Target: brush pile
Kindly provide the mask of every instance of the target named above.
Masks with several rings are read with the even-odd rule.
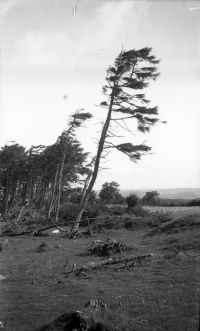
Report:
[[[109,256],[114,253],[119,253],[125,251],[131,250],[131,248],[126,245],[121,241],[116,239],[108,239],[104,240],[96,240],[89,245],[86,250],[86,255],[108,256]]]

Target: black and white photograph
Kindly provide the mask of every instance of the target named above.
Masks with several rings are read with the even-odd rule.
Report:
[[[200,331],[200,0],[0,0],[0,331]]]

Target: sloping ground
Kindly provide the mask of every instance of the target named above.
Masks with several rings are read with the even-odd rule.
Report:
[[[200,216],[198,215],[186,215],[188,216],[183,216],[176,219],[174,219],[168,222],[166,222],[156,227],[147,234],[150,235],[154,235],[158,233],[168,233],[166,234],[172,233],[189,230],[193,230],[197,228],[200,228]]]
[[[70,312],[85,311],[85,303],[92,299],[98,299],[107,304],[105,309],[98,315],[95,310],[91,313],[99,318],[93,320],[103,327],[110,327],[114,324],[118,329],[122,326],[120,321],[128,321],[123,331],[148,331],[153,330],[194,331],[198,330],[199,300],[199,246],[197,242],[200,235],[200,228],[192,223],[182,226],[176,226],[176,232],[158,231],[152,236],[145,236],[150,231],[150,227],[134,228],[130,231],[122,228],[117,230],[105,229],[103,233],[97,234],[92,238],[81,238],[74,240],[65,239],[59,235],[50,235],[46,238],[21,236],[8,238],[8,250],[0,253],[0,274],[5,277],[0,283],[0,320],[4,323],[6,331],[30,331],[47,324],[49,327],[55,327],[55,321],[49,326],[50,322],[63,315],[67,318]],[[154,257],[134,266],[127,265],[121,268],[115,265],[92,271],[82,275],[66,274],[74,264],[80,266],[90,261],[100,261],[103,257],[82,255],[94,239],[103,240],[109,238],[115,238],[134,248],[138,254],[154,253]],[[128,325],[131,320],[131,329]],[[39,249],[41,246],[46,249]]]

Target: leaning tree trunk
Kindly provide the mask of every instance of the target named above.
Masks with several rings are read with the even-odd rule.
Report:
[[[76,218],[70,232],[70,237],[74,237],[74,235],[78,232],[80,223],[82,218],[82,215],[86,206],[88,202],[88,200],[94,185],[98,174],[101,157],[104,147],[104,145],[111,119],[112,110],[114,98],[114,92],[115,90],[113,86],[113,90],[111,96],[110,103],[108,111],[106,120],[103,127],[100,139],[98,146],[97,152],[94,165],[94,169],[91,178],[90,182],[80,204],[79,210]]]
[[[9,192],[9,172],[7,169],[6,174],[6,181],[4,193],[3,200],[3,212],[4,216],[6,216],[8,209]]]
[[[63,170],[65,161],[66,153],[66,147],[65,149],[62,160],[61,164],[59,177],[58,188],[58,193],[57,208],[56,212],[55,223],[57,223],[59,215],[60,202],[61,198],[62,184]]]
[[[92,171],[90,171],[85,181],[85,182],[82,195],[81,200],[80,204],[81,203],[82,203],[88,187],[90,181],[92,176]]]
[[[95,262],[89,262],[81,267],[78,267],[74,266],[72,270],[66,273],[66,274],[70,274],[74,272],[75,274],[79,274],[81,272],[85,272],[93,270],[101,269],[103,267],[116,264],[121,264],[126,266],[128,262],[133,262],[134,264],[138,261],[141,265],[141,260],[151,257],[155,256],[154,255],[153,253],[147,253],[149,254],[144,254],[136,256],[135,255],[119,256],[111,258],[111,257]]]
[[[54,181],[53,189],[52,191],[52,195],[50,201],[50,205],[48,211],[48,219],[50,219],[52,211],[54,207],[55,199],[55,195],[57,183],[57,179],[58,175],[59,164],[58,163],[55,176]]]

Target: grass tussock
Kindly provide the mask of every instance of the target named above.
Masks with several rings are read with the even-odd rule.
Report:
[[[49,247],[47,243],[43,242],[37,247],[36,246],[35,252],[39,253],[48,251]]]

